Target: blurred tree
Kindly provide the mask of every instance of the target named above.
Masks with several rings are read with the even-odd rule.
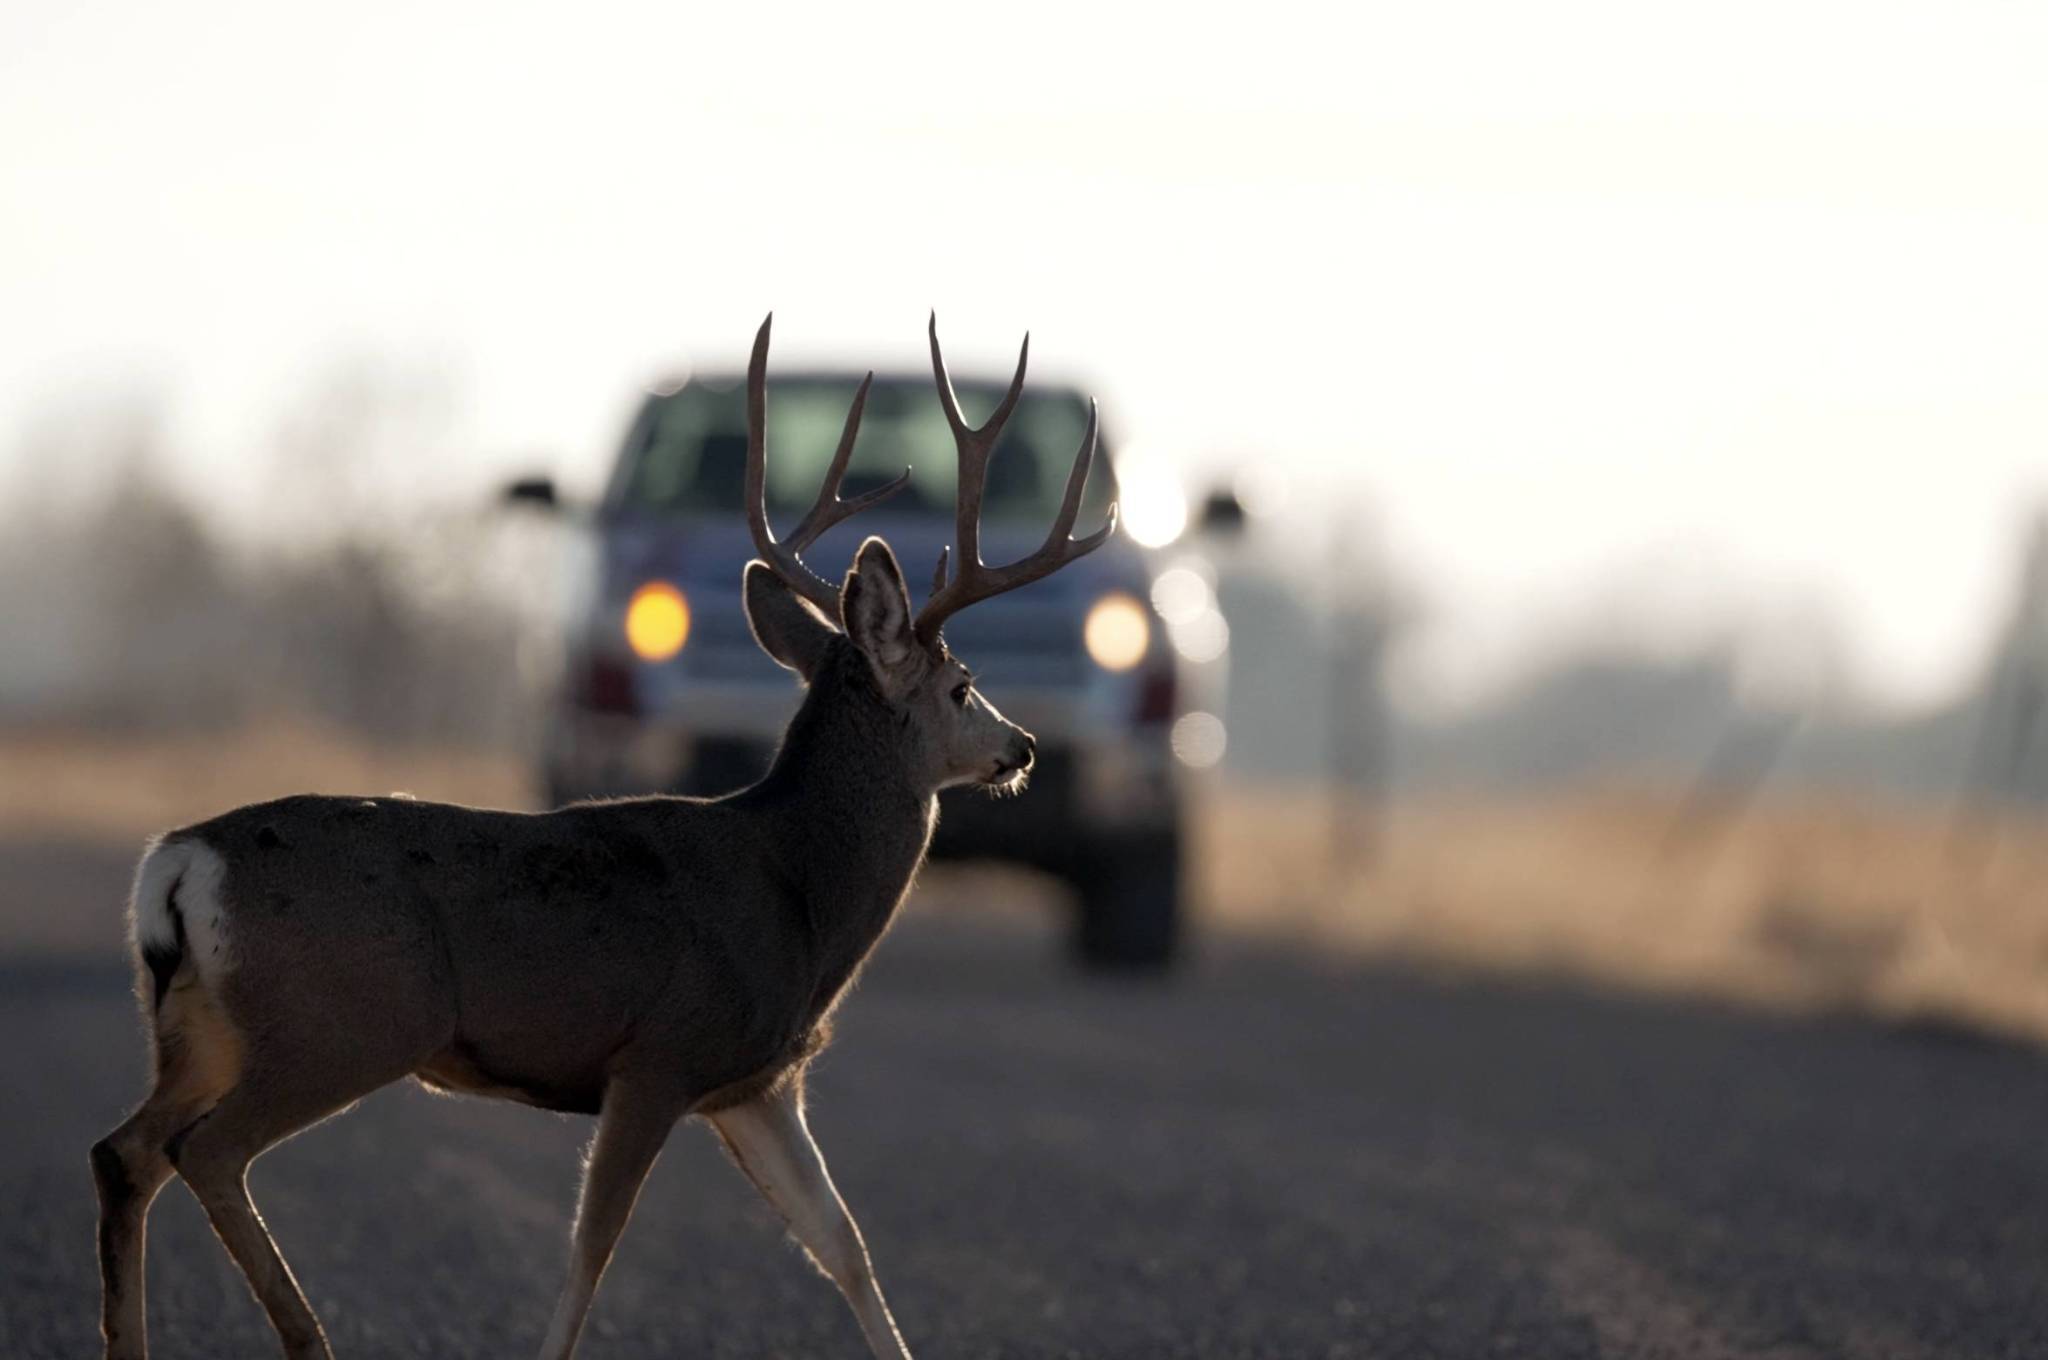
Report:
[[[2048,703],[2048,512],[2036,519],[2022,565],[2017,597],[1984,685],[1976,746],[1966,784],[1966,802],[2017,800],[2036,802],[2048,801],[2048,761],[2042,750],[2043,705]]]
[[[12,488],[11,532],[0,536],[0,720],[170,728],[220,725],[261,713],[313,717],[378,738],[492,744],[521,742],[531,727],[519,656],[521,618],[492,544],[498,526],[478,510],[435,510],[394,497],[389,479],[377,495],[352,471],[325,483],[334,498],[324,519],[309,500],[292,517],[296,531],[229,534],[168,480],[165,425],[154,409],[111,402],[125,417],[39,423],[21,461],[63,470],[44,485]],[[349,388],[315,443],[280,450],[279,461],[358,467],[352,441],[389,438],[410,419],[376,412],[374,390]]]

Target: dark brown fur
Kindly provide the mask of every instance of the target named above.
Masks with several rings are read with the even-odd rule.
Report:
[[[337,1009],[390,1030],[388,1047],[414,1050],[413,1072],[434,1085],[592,1114],[612,1073],[624,1068],[664,1073],[697,1102],[741,1085],[760,1090],[822,1049],[823,1022],[888,924],[924,855],[934,817],[933,799],[901,765],[896,727],[856,648],[840,641],[811,689],[767,778],[724,801],[661,797],[580,804],[545,814],[496,812],[410,800],[304,796],[244,808],[175,834],[214,847],[230,864],[224,889],[231,952],[265,967],[230,971],[224,1006],[250,1028],[331,1025]],[[276,827],[289,827],[290,850],[236,853]],[[179,1021],[165,1016],[158,1034],[176,1036]],[[763,865],[774,890],[761,893]]]

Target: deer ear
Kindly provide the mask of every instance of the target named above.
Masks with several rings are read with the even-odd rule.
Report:
[[[915,657],[909,598],[903,577],[889,546],[878,537],[870,537],[862,544],[841,590],[842,623],[848,637],[862,650],[886,685],[901,687]]]
[[[750,628],[758,644],[778,663],[798,673],[807,683],[814,678],[837,631],[827,619],[799,596],[762,562],[750,562],[744,573],[743,599]]]

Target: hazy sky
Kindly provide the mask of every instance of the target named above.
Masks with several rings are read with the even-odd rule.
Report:
[[[1937,696],[1978,664],[2048,461],[2048,8],[2029,4],[1403,5],[1357,14],[1271,3],[1217,12],[1083,5],[877,7],[348,5],[314,18],[295,6],[14,0],[0,15],[0,450],[24,421],[142,388],[171,413],[185,473],[223,485],[335,365],[365,357],[450,382],[462,462],[421,473],[443,491],[539,460],[593,478],[640,384],[687,361],[736,363],[763,310],[778,310],[778,353],[916,361],[925,309],[936,305],[960,360],[1004,361],[1026,326],[1046,366],[1095,380],[1127,440],[1203,476],[1240,458],[1269,462],[1294,485],[1286,514],[1322,518],[1355,486],[1433,612],[1408,672],[1457,694],[1595,617],[1643,620],[1682,636],[1725,614],[1756,615],[1782,640],[1828,618],[1868,687],[1893,700]]]

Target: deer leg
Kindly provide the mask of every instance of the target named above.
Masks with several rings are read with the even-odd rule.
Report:
[[[172,1138],[167,1148],[170,1160],[194,1194],[270,1320],[289,1360],[332,1360],[332,1353],[318,1320],[250,1198],[246,1184],[247,1167],[263,1150],[347,1107],[370,1092],[405,1074],[410,1064],[398,1064],[394,1070],[357,1070],[339,1076],[309,1055],[295,1054],[249,1065],[239,1082],[211,1111]]]
[[[571,1268],[540,1353],[544,1360],[567,1360],[572,1355],[599,1282],[643,1184],[684,1104],[671,1090],[641,1090],[616,1078],[606,1089],[584,1179],[573,1236]]]
[[[166,1139],[200,1112],[190,1101],[161,1083],[146,1103],[90,1151],[100,1205],[98,1244],[103,1290],[102,1329],[108,1360],[142,1360],[146,1355],[145,1251],[147,1215],[158,1192],[174,1171],[162,1148]]]
[[[147,1353],[145,1282],[146,1223],[153,1200],[174,1169],[164,1147],[171,1136],[206,1112],[235,1084],[239,1071],[239,1042],[191,974],[182,974],[150,1016],[156,1073],[150,1095],[128,1119],[93,1147],[90,1155],[101,1209],[98,1236],[103,1292],[102,1329],[108,1360],[141,1360]]]
[[[796,1238],[847,1299],[877,1360],[908,1360],[909,1355],[883,1297],[858,1227],[838,1194],[805,1120],[800,1087],[794,1083],[763,1097],[707,1116],[743,1172],[782,1216]]]
[[[97,1240],[102,1280],[102,1332],[107,1360],[141,1360],[147,1353],[144,1255],[147,1214],[159,1189],[173,1171],[161,1148],[162,1132],[152,1129],[146,1106],[93,1147],[91,1157],[100,1206]]]

